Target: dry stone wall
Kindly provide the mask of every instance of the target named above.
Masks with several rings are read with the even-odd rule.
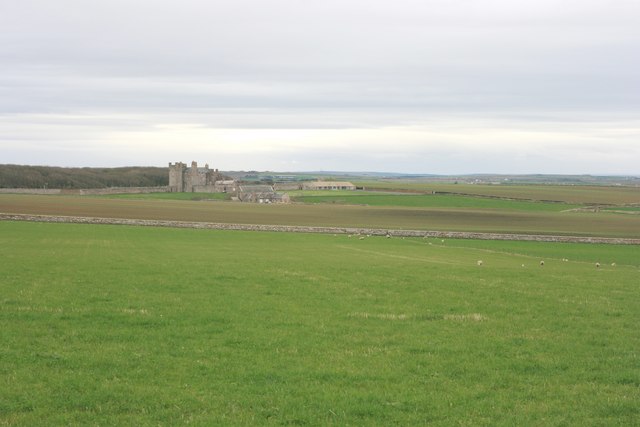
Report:
[[[152,220],[106,218],[63,216],[13,214],[0,213],[0,220],[15,221],[27,221],[63,223],[100,224],[184,228],[253,231],[314,233],[361,235],[403,237],[420,237],[491,240],[529,241],[550,242],[611,244],[640,245],[640,239],[593,237],[570,236],[530,235],[513,234],[435,231],[339,227],[288,226],[280,225],[234,224],[218,223]]]
[[[97,195],[120,194],[140,194],[160,192],[168,192],[168,186],[159,186],[157,187],[114,187],[90,189],[40,189],[18,188],[0,188],[0,193],[25,194],[52,195],[66,194],[71,195]]]
[[[44,189],[22,188],[0,188],[0,194],[26,194],[49,195],[56,195],[61,194],[62,190],[60,189]]]
[[[168,186],[160,186],[158,187],[114,187],[98,189],[87,189],[77,190],[79,195],[95,195],[118,194],[142,194],[162,192],[168,192]]]

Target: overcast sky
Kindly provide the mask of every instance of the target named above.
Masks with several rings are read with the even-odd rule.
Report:
[[[165,165],[169,162],[198,160],[223,170],[251,170],[300,171],[309,170],[379,171],[449,174],[474,173],[504,173],[627,174],[640,175],[640,0],[627,0],[207,0],[0,0],[0,163],[77,166]]]

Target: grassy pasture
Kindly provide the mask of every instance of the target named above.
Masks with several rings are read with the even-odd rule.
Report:
[[[612,211],[618,211],[636,213],[640,213],[640,206],[619,206],[615,207],[608,207],[603,210]]]
[[[233,202],[196,202],[179,200],[115,199],[74,196],[44,196],[0,194],[0,212],[7,213],[42,214],[118,218],[175,220],[226,223],[352,227],[366,227],[382,229],[444,230],[536,234],[558,234],[633,238],[640,237],[640,217],[636,215],[619,215],[608,212],[561,212],[466,208],[424,208],[393,206],[370,206],[330,204],[317,204],[267,205]]]
[[[552,185],[502,185],[474,184],[459,184],[420,182],[401,180],[379,180],[375,181],[358,181],[357,185],[370,189],[395,190],[407,190],[430,193],[434,191],[484,196],[545,201],[543,200],[562,202],[572,204],[585,204],[589,205],[606,204],[616,205],[640,203],[640,187],[622,186]]]
[[[133,199],[156,200],[177,200],[190,201],[213,200],[226,200],[231,196],[226,193],[209,193],[187,192],[158,192],[156,193],[123,194],[115,194],[96,196],[97,197],[101,197],[113,199]]]
[[[383,194],[367,191],[348,191],[320,192],[301,191],[288,193],[293,196],[295,201],[311,203],[359,204],[373,206],[387,206],[433,208],[458,208],[489,209],[531,211],[543,211],[558,212],[579,207],[582,205],[559,203],[551,203],[527,201],[495,199],[456,195],[428,194]]]
[[[540,243],[368,238],[363,240],[342,236],[211,231],[114,226],[0,222],[0,425],[159,425],[191,423],[198,425],[336,424],[341,425],[633,425],[640,418],[640,331],[638,247]]]

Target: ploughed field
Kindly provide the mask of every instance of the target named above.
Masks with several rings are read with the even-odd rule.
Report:
[[[419,239],[177,229],[99,225],[53,224],[1,221],[0,226],[0,424],[17,425],[213,425],[328,424],[349,425],[634,425],[640,417],[640,260],[637,246]],[[97,199],[59,198],[59,209],[113,214],[108,205],[93,204]],[[153,206],[157,211],[186,209],[177,203]],[[206,211],[215,204],[193,203]]]
[[[161,193],[150,195],[128,195],[124,197],[48,196],[0,194],[0,213],[8,213],[186,221],[224,223],[344,227],[502,233],[563,235],[640,238],[640,217],[637,213],[637,207],[627,203],[600,209],[596,212],[574,210],[588,206],[574,203],[495,199],[455,195],[385,194],[366,192],[338,192],[334,194],[302,192],[292,194],[294,199],[303,202],[286,205],[266,205],[215,200],[203,194],[173,193]],[[640,200],[640,190],[636,189],[637,199],[629,196],[628,200]]]

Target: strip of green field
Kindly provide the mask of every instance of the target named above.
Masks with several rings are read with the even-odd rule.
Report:
[[[349,191],[324,192],[317,194],[308,191],[306,192],[298,192],[293,194],[294,200],[298,202],[311,203],[358,204],[373,206],[390,206],[436,208],[464,208],[532,211],[543,211],[558,212],[579,207],[580,205],[560,203],[550,203],[527,201],[496,199],[453,195],[397,194],[377,194],[373,192]]]
[[[0,331],[0,425],[284,425],[632,425],[640,418],[640,371],[638,363],[640,304],[636,247],[489,242],[370,238],[361,241],[343,236],[212,231],[61,224],[0,222]],[[617,266],[594,267],[595,261],[617,259]]]
[[[313,205],[309,204],[271,205],[229,202],[225,203],[170,200],[146,200],[114,199],[73,196],[43,196],[0,194],[0,212],[10,213],[79,216],[116,218],[252,224],[376,228],[381,229],[400,229],[466,231],[527,234],[548,234],[635,238],[640,237],[640,217],[636,215],[615,215],[607,213],[487,210],[466,208],[426,208],[324,204]]]
[[[614,207],[604,208],[604,210],[611,211],[634,212],[640,212],[640,206],[632,206],[634,207],[628,206],[617,206],[619,207]]]
[[[640,203],[640,187],[612,186],[614,187],[600,186],[548,185],[499,185],[477,184],[457,184],[422,182],[399,180],[380,180],[376,181],[357,182],[357,186],[363,186],[369,189],[398,190],[402,191],[407,190],[429,193],[434,191],[483,196],[543,201],[547,200],[563,202],[571,204],[585,204],[589,205],[608,204],[616,205]]]
[[[116,199],[138,199],[161,200],[191,200],[195,201],[210,200],[225,200],[231,197],[226,193],[208,193],[186,192],[157,192],[155,193],[118,194],[104,195],[97,197],[102,197]]]

